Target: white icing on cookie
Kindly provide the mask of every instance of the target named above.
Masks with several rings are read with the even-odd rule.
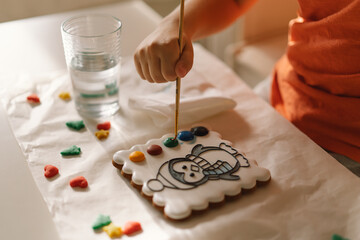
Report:
[[[256,181],[266,182],[271,178],[270,173],[267,169],[259,167],[255,160],[247,159],[242,153],[231,147],[230,142],[222,140],[220,136],[217,132],[210,131],[206,136],[195,136],[194,140],[188,142],[180,141],[178,146],[171,148],[164,146],[163,141],[173,135],[168,134],[159,139],[153,139],[142,145],[135,145],[131,149],[119,151],[114,154],[113,160],[116,164],[121,165],[124,173],[132,175],[132,181],[138,185],[142,185],[142,192],[146,195],[151,197],[154,204],[164,208],[164,213],[169,217],[173,219],[182,219],[187,217],[191,214],[192,210],[205,210],[208,206],[209,202],[215,203],[224,201],[225,196],[235,196],[241,193],[241,189],[250,189],[256,186]],[[135,151],[141,151],[145,156],[145,160],[141,162],[133,162],[129,159],[129,155]],[[147,152],[147,148],[154,144],[161,146],[163,150],[161,154],[157,155],[151,155]]]

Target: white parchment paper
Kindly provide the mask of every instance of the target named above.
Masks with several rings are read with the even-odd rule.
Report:
[[[111,164],[112,156],[117,150],[127,149],[136,144],[143,144],[151,138],[158,138],[165,134],[173,131],[172,127],[164,128],[154,125],[154,119],[145,111],[130,109],[128,103],[129,98],[135,99],[137,92],[130,80],[138,77],[131,67],[123,67],[123,78],[128,80],[121,82],[120,93],[121,112],[110,118],[92,120],[83,118],[77,114],[73,101],[65,102],[57,97],[61,91],[71,91],[70,81],[65,70],[40,76],[0,76],[6,79],[1,87],[2,103],[8,115],[13,131],[25,156],[33,176],[47,204],[62,239],[110,239],[104,232],[93,232],[91,226],[99,214],[109,215],[116,225],[122,226],[129,220],[142,222],[143,232],[131,237],[123,236],[122,239],[320,239],[329,239],[336,233],[351,239],[360,239],[360,180],[278,114],[266,103],[260,99],[228,68],[200,47],[196,47],[194,69],[207,82],[216,88],[221,94],[234,100],[237,104],[234,110],[226,110],[205,119],[198,118],[196,123],[210,126],[212,130],[219,132],[223,138],[232,142],[233,146],[257,161],[259,165],[270,170],[273,179],[268,185],[257,189],[252,193],[196,216],[183,222],[170,222],[132,187]],[[109,138],[100,142],[94,135],[97,122],[110,121],[112,125]],[[90,186],[84,190],[73,190],[68,183],[72,177],[80,175],[86,177]],[[72,145],[76,145],[82,148],[82,153],[79,157],[63,158],[59,152]],[[48,164],[59,167],[60,175],[54,179],[48,180],[43,175],[43,167]],[[85,120],[86,129],[78,132],[70,130],[64,125],[66,121]],[[30,106],[25,97],[31,93],[37,93],[42,101],[40,105]],[[187,122],[182,128],[187,129],[192,123]]]

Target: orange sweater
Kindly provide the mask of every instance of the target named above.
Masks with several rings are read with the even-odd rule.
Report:
[[[275,67],[271,97],[271,103],[281,114],[289,120],[314,141],[325,149],[345,155],[356,161],[360,162],[360,0],[299,0],[299,8],[298,18],[290,22],[289,41],[286,55],[281,58]]]

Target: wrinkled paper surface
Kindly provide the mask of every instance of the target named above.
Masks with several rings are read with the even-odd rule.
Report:
[[[201,105],[207,101],[200,102],[199,116],[180,125],[183,129],[187,129],[193,124],[210,126],[211,129],[220,133],[224,139],[231,141],[233,146],[251,158],[256,159],[259,165],[270,170],[273,179],[269,184],[241,197],[182,222],[171,222],[163,218],[162,213],[157,210],[135,190],[111,163],[113,154],[118,150],[127,149],[136,144],[143,144],[151,138],[158,138],[167,133],[173,132],[171,123],[157,124],[161,119],[147,110],[141,109],[139,102],[143,101],[148,102],[143,91],[145,82],[139,80],[131,63],[124,59],[120,89],[121,111],[113,117],[93,120],[81,118],[76,111],[73,100],[66,102],[57,97],[61,91],[72,91],[68,74],[64,71],[36,76],[0,76],[8,78],[1,83],[2,102],[17,140],[23,152],[36,183],[47,204],[61,238],[66,240],[75,239],[109,239],[105,232],[94,232],[91,227],[96,218],[100,214],[110,215],[114,224],[122,226],[129,220],[142,222],[143,232],[131,237],[122,236],[126,239],[277,239],[329,239],[336,233],[351,239],[357,239],[360,235],[360,180],[278,114],[266,103],[255,95],[233,72],[211,55],[198,46],[195,52],[194,72],[184,80],[190,81],[200,75],[201,80],[190,85],[195,94],[187,94],[197,100],[201,99],[202,94],[212,100],[219,96],[222,108],[213,108],[213,114],[201,113]],[[101,141],[94,136],[96,124],[103,121],[111,121],[112,126],[108,139]],[[69,179],[79,175],[85,176],[90,186],[85,190],[73,189],[69,186]],[[43,169],[46,164],[56,165],[61,173],[56,178],[48,180],[43,175]],[[59,152],[72,145],[80,146],[82,151],[80,156],[63,158]],[[81,131],[73,131],[66,127],[65,122],[84,119],[86,128]],[[32,106],[25,99],[30,93],[37,93],[41,99],[41,104]],[[164,87],[172,88],[171,84],[166,85],[146,84],[146,91],[163,92]],[[205,83],[207,91],[201,90]]]

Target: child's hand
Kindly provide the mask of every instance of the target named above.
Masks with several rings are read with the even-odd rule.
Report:
[[[157,29],[141,42],[135,52],[134,60],[137,71],[142,79],[152,82],[161,83],[169,81],[175,81],[177,76],[178,77],[182,78],[189,72],[192,67],[193,61],[193,48],[191,40],[184,32],[183,35],[183,51],[181,57],[179,57],[180,52],[178,39],[179,35],[178,24],[166,22],[160,25]]]

